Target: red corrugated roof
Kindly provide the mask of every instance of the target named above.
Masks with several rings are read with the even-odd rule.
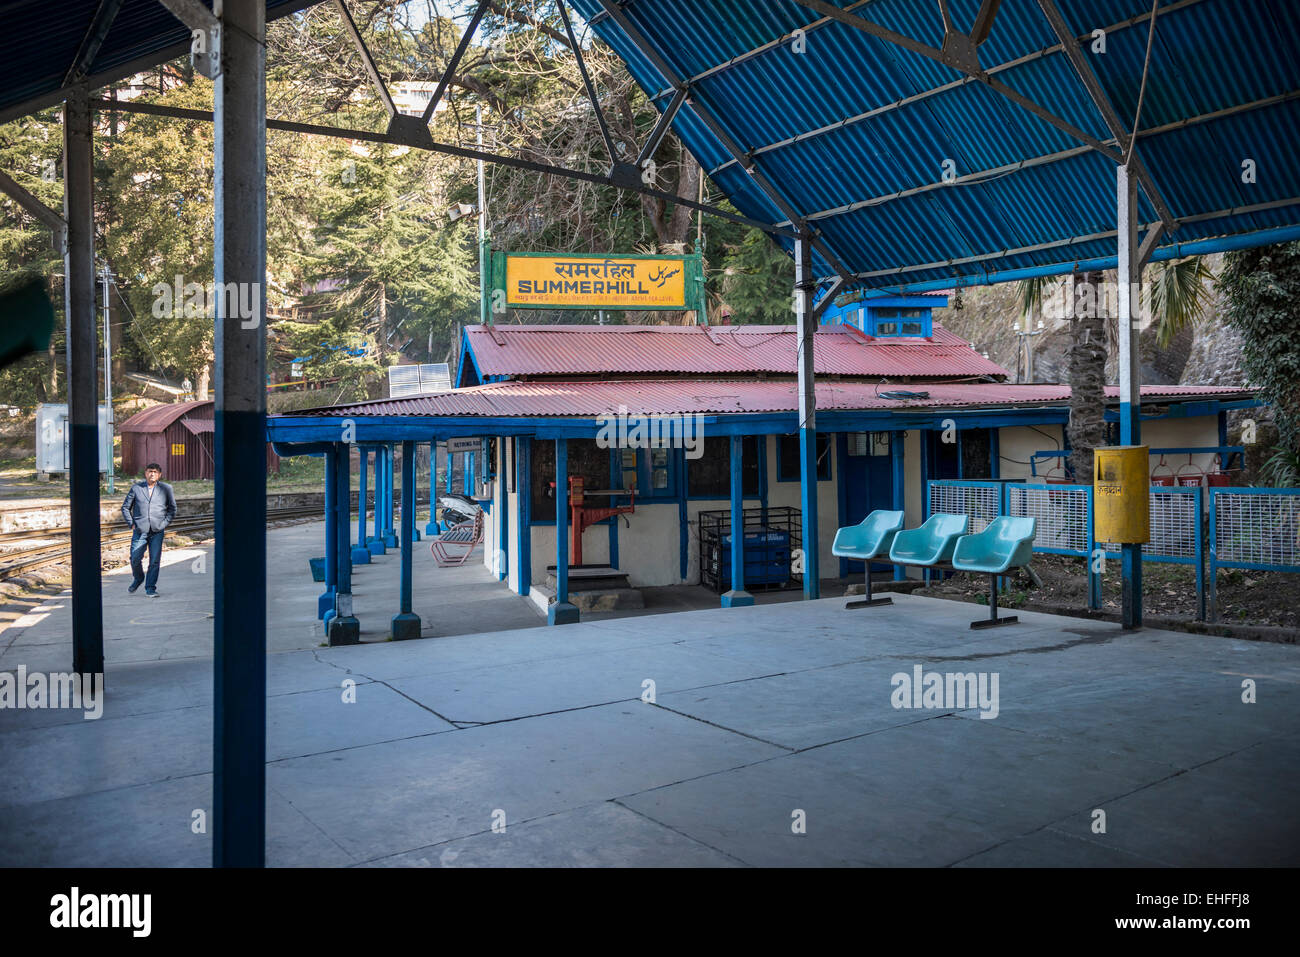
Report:
[[[161,433],[177,419],[189,413],[197,411],[205,411],[210,413],[215,404],[214,400],[195,400],[187,402],[159,404],[140,411],[117,426],[117,432],[148,432]]]
[[[432,395],[374,401],[322,409],[304,409],[287,415],[482,417],[590,417],[621,412],[645,415],[754,413],[795,411],[799,405],[796,381],[771,381],[670,379],[617,381],[504,381]],[[1070,389],[1066,385],[989,383],[961,384],[929,383],[910,385],[908,391],[929,393],[926,399],[888,399],[878,394],[900,388],[871,382],[817,382],[816,397],[818,410],[921,409],[1026,406],[1068,403]],[[1141,394],[1147,399],[1241,398],[1253,395],[1248,390],[1232,387],[1144,386]],[[1118,399],[1117,387],[1107,387],[1108,399]]]
[[[796,326],[613,326],[559,325],[537,326],[468,326],[465,332],[482,376],[622,375],[627,376],[678,374],[700,376],[765,373],[796,374],[797,339]],[[931,339],[873,338],[845,325],[818,327],[814,345],[815,371],[819,375],[925,378],[988,376],[1007,377],[1007,371],[973,350],[969,343],[935,323]]]

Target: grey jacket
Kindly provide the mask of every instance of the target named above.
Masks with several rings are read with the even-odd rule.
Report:
[[[170,485],[160,481],[156,483],[151,498],[147,482],[142,480],[133,484],[123,503],[122,514],[125,521],[140,532],[154,532],[164,530],[175,516],[176,506],[174,494]]]

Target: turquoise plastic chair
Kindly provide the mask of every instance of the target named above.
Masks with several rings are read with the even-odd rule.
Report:
[[[865,565],[865,600],[848,602],[845,607],[852,609],[881,605],[892,604],[891,597],[873,598],[871,582],[870,561],[881,556],[887,556],[897,533],[901,530],[904,523],[904,511],[873,510],[860,524],[838,529],[832,547],[832,555],[862,561]]]
[[[930,566],[950,560],[954,553],[958,539],[966,533],[969,525],[969,516],[943,513],[936,513],[918,528],[897,532],[889,552],[889,560],[895,564]]]
[[[1032,559],[1033,542],[1036,534],[1036,518],[1001,516],[996,518],[981,532],[963,536],[958,540],[951,563],[955,570],[987,574],[990,580],[990,615],[988,619],[971,622],[971,628],[982,628],[1017,622],[1018,616],[997,616],[997,577],[1011,569],[1028,565]]]

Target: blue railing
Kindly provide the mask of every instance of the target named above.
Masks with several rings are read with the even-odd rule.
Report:
[[[1216,578],[1220,567],[1300,573],[1300,489],[1152,486],[1150,490],[1150,538],[1141,551],[1145,561],[1190,565],[1194,569],[1199,621],[1209,620],[1218,621]],[[1101,608],[1101,559],[1119,557],[1118,546],[1095,540],[1093,488],[1087,485],[1041,484],[1002,481],[932,480],[925,483],[924,516],[942,512],[971,515],[971,532],[982,530],[998,515],[1026,516],[1038,519],[1034,552],[1079,557],[1086,560],[1089,608]]]

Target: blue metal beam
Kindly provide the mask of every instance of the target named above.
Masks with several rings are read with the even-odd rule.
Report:
[[[325,517],[325,589],[318,599],[317,615],[320,620],[327,621],[334,608],[337,579],[337,516],[335,452],[331,450],[325,453],[324,511]]]
[[[578,622],[579,610],[569,602],[568,582],[569,562],[569,541],[567,469],[567,439],[556,439],[555,444],[556,562],[556,595],[548,610],[548,624],[553,625]]]
[[[359,642],[359,622],[353,613],[353,597],[351,587],[350,514],[350,458],[346,453],[346,446],[340,444],[334,455],[337,518],[336,522],[337,532],[336,547],[338,555],[337,583],[335,597],[335,615],[329,619],[327,629],[328,641],[331,646],[353,644]]]

